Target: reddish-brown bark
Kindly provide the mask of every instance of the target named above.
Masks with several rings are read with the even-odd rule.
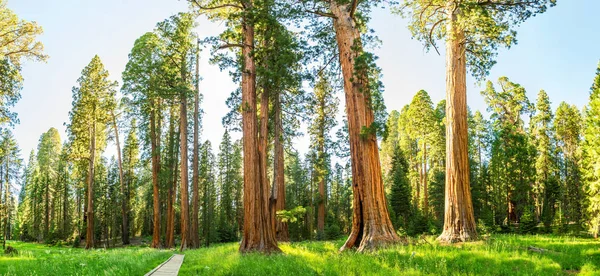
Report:
[[[376,135],[370,132],[361,138],[361,127],[371,127],[374,120],[374,113],[371,107],[368,80],[365,70],[355,71],[355,60],[361,54],[362,48],[360,34],[353,17],[351,3],[345,4],[339,4],[335,1],[330,1],[330,9],[335,18],[333,19],[343,76],[350,145],[350,152],[352,165],[353,213],[353,220],[351,233],[341,250],[357,247],[359,251],[372,249],[401,241],[393,228],[388,212],[381,173],[379,154]]]
[[[178,145],[175,130],[175,125],[176,107],[171,105],[169,128],[169,155],[171,163],[170,165],[170,175],[168,192],[167,197],[167,215],[165,245],[166,248],[174,248],[175,246],[174,238],[175,222],[175,213],[174,206],[176,199],[176,187],[178,178],[177,173],[178,160],[177,155],[178,155],[177,148]]]
[[[160,134],[156,132],[160,130],[160,125],[157,113],[158,101],[152,98],[150,109],[150,130],[152,171],[153,195],[153,236],[151,246],[153,248],[160,248],[160,212],[159,189],[160,156]]]
[[[276,239],[270,224],[268,200],[268,184],[261,170],[261,158],[258,150],[259,144],[258,137],[256,87],[256,67],[252,51],[254,46],[254,24],[245,16],[242,20],[242,33],[243,39],[242,54],[243,58],[242,81],[242,102],[241,111],[242,115],[244,174],[244,218],[242,239],[239,250],[243,253],[257,251],[266,253],[279,252]],[[249,0],[243,4],[249,12],[252,8],[253,2]]]
[[[189,243],[188,236],[190,230],[189,227],[189,210],[188,179],[188,164],[187,131],[187,98],[183,93],[180,98],[180,125],[179,129],[180,135],[180,173],[181,185],[180,187],[181,191],[180,196],[181,194],[181,245],[180,250],[182,251],[186,249]]]
[[[438,237],[439,241],[448,243],[469,241],[477,238],[469,181],[468,138],[466,90],[466,62],[464,34],[456,22],[458,10],[450,7],[447,25],[448,37],[446,43],[446,156],[446,173],[444,226],[442,234]]]
[[[192,187],[193,191],[192,202],[192,215],[191,219],[192,223],[191,228],[191,248],[198,248],[200,244],[199,237],[199,189],[198,185],[199,179],[199,146],[198,142],[199,130],[199,89],[196,85],[196,92],[194,96],[194,111],[193,156],[193,165]],[[196,80],[199,80],[199,49],[196,58]]]

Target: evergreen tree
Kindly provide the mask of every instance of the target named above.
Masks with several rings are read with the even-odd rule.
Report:
[[[516,32],[514,28],[532,16],[546,11],[548,7],[555,5],[555,0],[521,1],[437,0],[403,0],[399,12],[410,19],[409,28],[413,36],[424,43],[427,49],[433,48],[437,50],[436,41],[444,39],[446,44],[446,97],[447,101],[446,114],[447,143],[446,182],[446,210],[443,234],[439,237],[440,241],[449,242],[473,240],[477,238],[469,181],[468,135],[466,85],[467,67],[474,77],[481,80],[487,76],[490,69],[495,63],[496,50],[501,46],[509,47],[516,42]]]
[[[330,165],[330,154],[329,149],[332,149],[333,142],[327,131],[334,128],[336,124],[335,117],[337,110],[338,101],[335,96],[327,78],[322,74],[316,84],[315,84],[310,113],[312,118],[308,131],[311,137],[311,150],[315,151],[316,155],[315,165],[315,180],[318,184],[317,209],[318,209],[317,220],[317,238],[322,240],[325,236],[325,221],[327,193],[326,188],[326,183],[329,177]]]
[[[555,128],[558,145],[560,149],[559,154],[560,158],[559,165],[559,172],[561,180],[562,191],[561,208],[562,215],[564,216],[563,226],[574,224],[576,228],[571,230],[579,231],[583,220],[583,191],[581,174],[580,169],[580,159],[581,159],[579,146],[581,141],[581,124],[582,120],[580,112],[576,106],[561,102],[556,112],[555,121]]]
[[[597,238],[600,233],[600,136],[600,63],[599,63],[590,93],[590,101],[585,110],[584,134],[583,151],[583,174],[585,178],[586,186],[585,190],[588,196],[589,203],[587,209],[587,214],[589,218],[588,226],[591,233]]]
[[[106,137],[105,136],[106,126],[110,119],[110,112],[115,104],[115,99],[114,99],[116,83],[108,79],[108,72],[104,67],[99,57],[95,56],[82,72],[82,76],[77,80],[78,86],[73,88],[73,105],[72,109],[69,113],[70,117],[70,122],[67,126],[73,154],[78,158],[87,160],[88,168],[86,175],[87,179],[85,216],[86,224],[86,250],[95,247],[94,226],[94,190],[95,166],[100,157],[100,153],[104,150]]]
[[[536,109],[536,113],[531,122],[531,130],[537,154],[535,166],[536,171],[535,184],[532,192],[534,197],[536,221],[542,220],[545,226],[549,227],[554,218],[555,209],[555,204],[557,200],[557,196],[560,192],[558,189],[556,175],[556,159],[554,155],[555,150],[553,146],[555,140],[554,135],[553,116],[548,96],[543,89],[538,94]]]

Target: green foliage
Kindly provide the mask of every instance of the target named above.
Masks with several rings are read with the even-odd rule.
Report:
[[[409,28],[414,38],[422,42],[427,49],[436,48],[438,40],[453,40],[455,35],[443,25],[452,21],[465,35],[465,46],[468,67],[475,78],[482,80],[487,76],[492,66],[496,63],[495,59],[499,47],[510,47],[517,43],[516,36],[516,27],[531,17],[544,12],[556,4],[556,0],[515,1],[511,0],[490,1],[468,0],[403,0],[394,11],[409,19]]]
[[[306,213],[306,209],[302,206],[298,206],[290,210],[283,210],[277,211],[277,217],[283,222],[292,222],[290,223],[296,222]]]
[[[587,209],[589,220],[588,227],[591,233],[600,234],[600,136],[600,62],[590,92],[590,101],[585,111],[584,133],[583,152],[583,173],[586,185],[585,190],[588,196],[589,201]]]
[[[391,192],[389,198],[391,209],[395,217],[393,222],[396,228],[402,227],[403,228],[407,228],[409,224],[409,220],[412,218],[411,189],[408,177],[408,163],[399,147],[394,148],[394,154],[392,158],[392,166],[388,177],[391,181]]]
[[[0,29],[1,30],[0,41],[0,125],[7,124],[14,126],[18,121],[17,114],[9,110],[11,109],[21,97],[20,92],[22,88],[23,78],[21,74],[21,66],[23,60],[44,61],[49,57],[43,53],[43,44],[36,39],[43,33],[43,29],[36,22],[32,22],[21,19],[11,10],[7,8],[7,0],[0,0]]]

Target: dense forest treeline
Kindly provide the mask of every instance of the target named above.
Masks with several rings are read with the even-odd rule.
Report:
[[[47,59],[36,37],[42,32],[37,24],[18,19],[0,0],[2,30],[14,30],[0,37],[2,92],[0,167],[3,238],[50,243],[67,242],[88,248],[127,245],[134,239],[151,237],[151,248],[195,248],[213,243],[241,240],[240,251],[278,252],[277,242],[349,237],[342,249],[353,248],[364,250],[402,241],[405,235],[438,234],[441,242],[470,241],[487,232],[534,232],[589,233],[597,235],[600,230],[600,138],[600,65],[592,84],[589,104],[582,110],[563,102],[553,111],[549,97],[542,89],[534,102],[528,99],[525,88],[505,77],[487,83],[482,93],[488,112],[469,111],[466,101],[466,72],[483,81],[494,63],[495,49],[516,43],[514,26],[556,4],[551,0],[512,3],[504,2],[406,0],[395,11],[409,18],[413,36],[437,51],[436,41],[446,40],[447,98],[434,104],[426,91],[418,91],[408,106],[387,113],[382,95],[381,71],[376,64],[376,57],[367,51],[379,43],[367,26],[368,12],[380,2],[299,1],[245,0],[224,3],[210,1],[190,1],[190,12],[175,14],[135,40],[120,82],[113,81],[98,55],[91,59],[72,89],[72,105],[66,125],[67,137],[62,138],[55,127],[40,135],[38,146],[25,163],[9,127],[19,121],[9,108],[21,97],[20,59]],[[212,46],[212,61],[231,74],[240,87],[226,100],[231,112],[223,119],[225,131],[216,153],[209,140],[202,142],[202,94],[216,91],[199,91],[199,53],[205,45]],[[225,22],[226,30],[217,37],[201,39],[193,32],[198,15],[206,15],[210,20]],[[304,155],[293,147],[294,137],[309,135],[311,145]],[[342,97],[346,105],[344,121],[336,121]],[[115,157],[105,152],[109,143],[116,146]],[[243,132],[240,141],[231,138],[233,131]],[[309,125],[305,135],[298,130],[302,124]],[[292,31],[300,24],[306,31]]]

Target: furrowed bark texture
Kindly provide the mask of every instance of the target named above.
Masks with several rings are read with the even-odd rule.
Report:
[[[192,183],[193,188],[192,205],[192,215],[191,236],[192,248],[198,248],[200,244],[199,237],[199,189],[198,185],[199,179],[199,166],[199,147],[198,143],[199,129],[199,89],[197,85],[196,92],[194,96],[194,113],[193,154],[193,161],[192,168],[193,172]],[[197,55],[196,62],[196,79],[200,78],[199,77],[199,55]]]
[[[333,19],[343,76],[349,134],[351,159],[352,164],[353,214],[352,230],[346,242],[340,250],[358,247],[358,251],[370,250],[401,241],[392,226],[387,207],[383,184],[376,136],[371,134],[361,137],[360,132],[362,127],[370,127],[374,119],[374,113],[370,106],[370,94],[368,90],[368,80],[366,72],[354,72],[355,60],[362,51],[359,32],[349,9],[350,4],[340,5],[334,1],[330,1],[330,9],[337,18]]]
[[[151,100],[150,113],[150,130],[152,171],[153,195],[153,236],[151,246],[153,248],[160,248],[160,212],[159,189],[160,156],[160,136],[156,133],[161,129],[157,125],[159,120],[158,120],[156,112],[157,105],[156,100]]]
[[[468,142],[466,83],[466,58],[464,45],[464,33],[456,23],[457,11],[452,8],[448,13],[448,22],[446,27],[449,33],[446,43],[446,87],[447,91],[446,96],[447,103],[446,108],[446,150],[447,160],[446,164],[445,207],[444,226],[442,234],[438,237],[438,241],[449,243],[470,241],[477,238],[470,188],[469,177]]]
[[[181,95],[180,100],[180,156],[181,156],[180,160],[181,170],[180,168],[181,190],[181,245],[180,250],[182,251],[186,249],[189,242],[188,238],[189,228],[189,210],[188,179],[188,165],[187,132],[187,99],[185,95]]]
[[[167,198],[167,215],[165,245],[166,248],[174,248],[175,246],[174,238],[175,222],[175,213],[174,206],[176,199],[177,171],[178,161],[177,154],[178,156],[177,147],[178,145],[175,130],[175,122],[176,110],[175,106],[171,106],[169,126],[169,146],[168,152],[170,160],[170,173],[169,186]]]
[[[273,232],[270,223],[268,204],[268,184],[261,171],[258,136],[256,92],[256,70],[254,58],[252,54],[254,42],[254,25],[245,17],[242,21],[242,32],[244,45],[242,49],[243,61],[242,84],[242,107],[241,105],[243,136],[244,188],[244,212],[243,233],[239,251],[243,253],[257,251],[265,253],[280,252]],[[252,1],[246,1],[244,5],[248,10],[252,10]]]

